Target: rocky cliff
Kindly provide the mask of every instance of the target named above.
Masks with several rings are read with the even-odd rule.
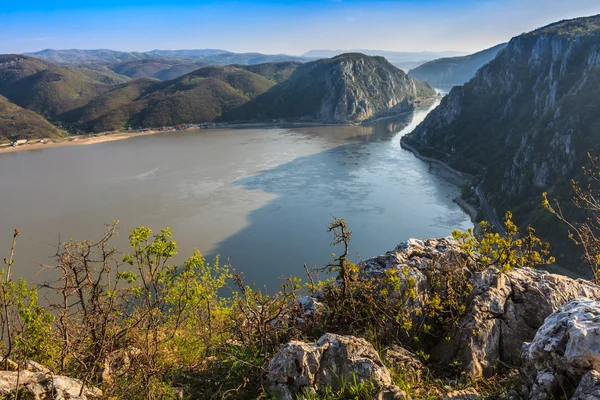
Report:
[[[456,87],[413,133],[403,138],[404,143],[409,144],[420,152],[445,161],[454,167],[485,178],[483,187],[491,204],[501,210],[511,209],[519,217],[528,216],[530,220],[549,231],[547,224],[548,216],[540,208],[541,194],[546,191],[555,196],[570,198],[570,183],[587,161],[587,152],[598,152],[600,140],[600,98],[598,89],[600,80],[600,16],[560,22],[514,38],[494,60],[479,70],[474,78],[462,87]]]
[[[460,318],[438,335],[432,334],[435,328],[422,331],[413,346],[425,346],[424,351],[413,353],[406,349],[413,338],[409,337],[390,346],[379,354],[370,343],[357,337],[326,334],[314,343],[292,341],[282,347],[267,367],[267,382],[277,399],[287,400],[310,394],[326,394],[330,389],[339,390],[339,381],[354,379],[359,382],[371,382],[374,386],[372,398],[387,399],[427,398],[460,399],[489,398],[471,389],[454,391],[451,385],[457,375],[480,379],[513,374],[513,385],[503,381],[494,398],[539,400],[556,398],[597,399],[588,395],[600,393],[600,287],[584,280],[578,280],[528,268],[517,268],[503,272],[494,265],[484,267],[466,253],[462,242],[449,238],[424,240],[410,239],[383,255],[366,260],[359,265],[361,276],[381,282],[389,276],[398,276],[400,281],[392,298],[401,299],[400,291],[412,288],[411,301],[405,305],[414,321],[422,321],[429,313],[427,304],[442,304],[458,282],[452,280],[460,276],[470,293],[460,300]],[[327,308],[327,294],[323,299],[304,297],[298,301],[305,318],[327,320],[335,311]],[[443,376],[446,382],[441,393],[425,395],[417,390],[427,375],[430,383]],[[399,379],[390,379],[390,371],[401,371],[401,388],[395,386]],[[443,324],[444,317],[432,319],[436,325]],[[454,374],[444,366],[455,366]],[[516,371],[520,367],[520,379]]]
[[[244,113],[276,118],[290,118],[326,122],[342,122],[361,121],[389,114],[411,110],[417,102],[423,99],[435,97],[435,91],[427,84],[413,79],[381,57],[372,57],[357,53],[348,53],[329,59],[320,60],[299,66],[287,81],[255,100]]]

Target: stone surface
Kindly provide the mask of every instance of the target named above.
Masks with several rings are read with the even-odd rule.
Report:
[[[576,391],[578,397],[597,390],[597,374],[588,375],[590,371],[600,372],[600,302],[587,299],[576,299],[563,306],[557,311],[548,316],[543,324],[539,329],[531,343],[523,345],[523,354],[526,363],[525,370],[533,382],[530,398],[538,400],[549,399],[564,393],[571,394]]]
[[[49,399],[64,400],[69,399],[73,400],[77,399],[79,400],[96,399],[101,397],[102,393],[99,389],[91,387],[85,387],[82,394],[80,395],[82,384],[81,380],[51,374],[26,371],[17,372],[11,371],[2,371],[0,374],[0,396],[8,395],[15,392],[18,380],[20,389],[35,399]]]
[[[129,371],[136,357],[137,357],[142,353],[139,349],[132,347],[125,348],[119,349],[110,354],[104,361],[104,367],[101,374],[102,380],[105,382],[109,382],[123,375]]]
[[[484,268],[474,262],[461,248],[461,242],[450,238],[424,240],[412,239],[399,245],[393,250],[381,256],[366,260],[361,265],[362,274],[375,278],[383,277],[386,270],[393,268],[403,272],[403,276],[410,278],[416,283],[416,298],[408,304],[414,314],[430,301],[433,290],[429,277],[438,275],[445,268],[461,279],[468,279],[472,292],[466,302],[466,310],[457,327],[445,335],[431,350],[432,360],[448,364],[458,361],[471,377],[492,376],[499,361],[515,366],[520,360],[520,350],[523,342],[531,341],[547,316],[569,301],[580,297],[600,299],[600,287],[589,282],[527,268],[515,269],[505,274],[493,267]]]
[[[335,391],[339,390],[340,379],[356,378],[357,382],[371,381],[383,387],[390,386],[392,382],[389,372],[382,362],[372,345],[363,339],[350,336],[343,336],[332,334],[325,334],[315,343],[306,343],[293,341],[283,346],[270,362],[268,366],[267,378],[270,390],[280,399],[290,400],[295,399],[297,394],[308,393],[322,393],[327,387]]]
[[[588,371],[582,378],[575,393],[571,398],[571,400],[600,400],[600,372],[596,371]]]
[[[397,345],[394,345],[384,352],[383,357],[392,368],[403,371],[405,379],[410,382],[416,382],[420,381],[422,376],[427,373],[428,369],[415,354]]]
[[[377,396],[377,400],[406,400],[410,399],[405,392],[394,385],[385,387],[379,392]]]
[[[443,400],[476,400],[482,397],[480,395],[476,390],[472,388],[468,388],[468,389],[453,391],[446,394],[443,398]]]

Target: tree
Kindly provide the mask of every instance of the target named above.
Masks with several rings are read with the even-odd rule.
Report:
[[[547,193],[543,193],[543,206],[561,221],[566,224],[569,230],[569,238],[583,249],[583,260],[589,266],[592,276],[592,281],[597,284],[600,284],[600,172],[600,161],[598,157],[593,157],[588,152],[588,157],[590,161],[590,166],[583,167],[583,173],[584,177],[587,182],[582,185],[578,180],[572,180],[572,187],[574,192],[573,203],[575,207],[583,212],[584,216],[583,222],[575,222],[566,217],[564,212],[557,200],[549,201]]]

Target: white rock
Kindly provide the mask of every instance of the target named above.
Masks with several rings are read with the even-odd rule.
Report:
[[[297,341],[293,341],[283,346],[270,362],[268,366],[267,377],[270,390],[276,395],[277,399],[291,400],[296,399],[296,395],[311,393],[321,393],[328,388],[336,392],[340,387],[340,379],[355,379],[359,382],[371,381],[382,387],[389,387],[392,382],[389,372],[382,362],[372,345],[363,339],[350,336],[344,336],[332,334],[325,334],[315,343],[305,343]]]

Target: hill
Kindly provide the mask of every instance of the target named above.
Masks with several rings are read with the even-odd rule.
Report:
[[[96,71],[65,67],[31,57],[20,55],[0,55],[0,93],[14,103],[24,108],[35,111],[48,118],[59,119],[61,114],[84,105],[97,96],[108,90],[111,86],[106,80],[113,79],[106,74]]]
[[[420,98],[435,96],[435,92],[428,85],[414,80],[380,57],[370,57],[359,54],[348,54],[328,60],[321,60],[305,64],[289,62],[259,64],[246,66],[240,65],[204,67],[179,78],[163,82],[154,82],[150,80],[136,80],[114,88],[70,115],[68,121],[82,131],[99,131],[121,129],[128,125],[147,127],[221,121],[262,121],[276,119],[288,119],[308,121],[335,122],[360,121],[382,115],[410,110]]]
[[[410,70],[409,75],[417,79],[428,82],[432,85],[460,85],[466,83],[475,76],[477,70],[495,58],[497,54],[507,46],[507,42],[467,56],[437,59],[426,63]]]
[[[121,85],[98,97],[82,108],[69,115],[69,121],[83,131],[100,131],[121,129],[128,125],[147,127],[166,126],[188,123],[193,124],[216,121],[226,113],[238,107],[273,87],[276,81],[236,66],[212,66],[202,68],[176,79],[160,82],[145,79],[137,80]]]
[[[46,49],[38,52],[25,53],[25,55],[52,62],[57,64],[68,65],[97,64],[108,64],[152,58],[155,57],[151,54],[136,52],[124,52],[104,49],[94,50],[80,50],[76,49],[62,50]]]
[[[61,131],[51,124],[37,113],[24,109],[12,103],[2,96],[0,96],[0,143],[5,142],[19,138],[20,139],[52,138],[61,136]]]
[[[207,65],[199,62],[194,62],[186,63],[178,61],[158,59],[143,59],[130,61],[109,65],[107,68],[117,74],[126,76],[133,79],[145,77],[154,78],[162,80],[166,80],[173,79],[186,74]]]
[[[403,138],[403,142],[417,149],[422,154],[442,160],[456,168],[485,178],[482,187],[489,202],[500,214],[509,209],[524,222],[532,222],[537,228],[541,235],[563,246],[567,246],[563,230],[557,228],[554,218],[541,208],[541,193],[546,192],[560,199],[565,207],[572,203],[571,178],[579,179],[582,165],[587,164],[587,153],[598,154],[600,145],[600,16],[559,22],[512,39],[505,50],[499,53],[495,59],[479,70],[474,78],[463,86],[454,88],[435,110],[410,134]]]
[[[26,55],[62,65],[79,66],[88,64],[93,65],[110,65],[133,61],[152,60],[159,60],[183,63],[190,63],[201,62],[208,65],[222,65],[237,64],[248,65],[272,62],[290,61],[303,62],[308,60],[306,58],[282,54],[270,55],[258,53],[234,53],[223,50],[211,49],[187,50],[155,50],[148,52],[122,52],[110,50],[56,50],[48,49],[38,52],[26,53]]]
[[[414,80],[381,57],[371,57],[361,54],[347,54],[330,59],[320,60],[305,64],[297,62],[284,62],[243,65],[193,67],[193,71],[173,79],[161,81],[144,77],[151,74],[155,78],[184,72],[188,65],[164,60],[138,60],[115,64],[114,71],[106,72],[103,68],[93,69],[61,66],[31,57],[16,55],[0,56],[0,94],[19,106],[34,111],[76,133],[98,132],[123,129],[127,127],[154,127],[229,121],[263,121],[277,119],[329,122],[358,122],[379,116],[411,110],[420,99],[435,96],[435,92],[427,84]],[[144,78],[128,80],[127,75]]]
[[[357,122],[391,113],[395,113],[410,110],[419,99],[435,96],[435,91],[428,85],[413,79],[381,57],[372,57],[357,53],[352,53],[299,65],[289,79],[240,109],[235,110],[225,117],[232,119],[247,119],[251,116],[261,119],[280,118],[327,122]]]

